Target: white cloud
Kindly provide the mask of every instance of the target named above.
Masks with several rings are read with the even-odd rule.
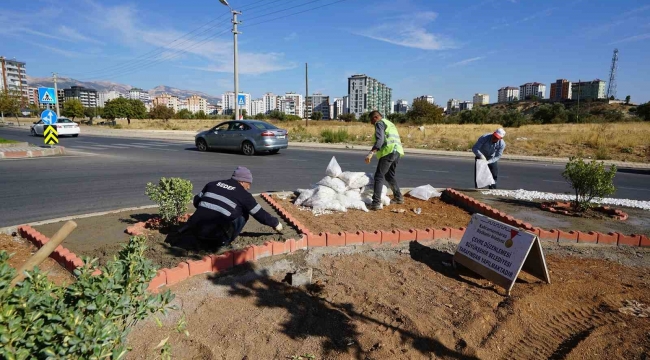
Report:
[[[284,54],[280,53],[249,53],[245,52],[240,54],[239,61],[239,73],[242,74],[257,75],[265,73],[287,70],[296,68],[299,64],[291,62],[288,63],[284,61]],[[233,68],[232,57],[229,57],[225,60],[219,60],[217,65],[199,66],[184,66],[182,67],[193,69],[212,72],[227,73],[233,73]]]
[[[355,34],[377,40],[401,46],[426,50],[439,50],[457,47],[452,40],[445,36],[429,32],[426,27],[437,18],[437,13],[433,12],[420,12],[422,13],[411,14],[383,20],[384,24],[375,26],[362,31],[354,32]]]
[[[293,32],[291,33],[285,37],[284,38],[285,41],[292,41],[297,39],[298,38],[298,34],[295,32]]]
[[[547,9],[536,13],[522,18],[514,21],[515,22],[504,22],[498,25],[493,26],[491,29],[493,30],[519,24],[533,20],[539,18],[539,17],[550,16],[552,13],[556,8],[549,8]]]
[[[483,56],[479,56],[481,57],[476,57],[467,59],[450,64],[446,67],[453,67],[466,65],[472,62],[474,62],[486,58]]]
[[[78,41],[89,42],[99,44],[103,43],[101,42],[83,35],[76,30],[65,25],[61,25],[57,30],[60,35],[62,39],[65,39],[73,41]]]
[[[38,43],[29,41],[26,42],[39,47],[40,47],[54,53],[70,58],[76,58],[80,56],[81,54],[77,52],[71,51],[66,50],[51,46]]]
[[[644,33],[646,34],[641,34],[633,36],[628,37],[620,40],[609,43],[609,45],[631,42],[642,41],[640,40],[650,39],[650,33]]]

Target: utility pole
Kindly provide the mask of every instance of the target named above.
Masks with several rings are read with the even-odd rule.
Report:
[[[232,31],[234,38],[234,91],[235,115],[234,119],[239,121],[239,110],[238,99],[239,91],[238,68],[238,35],[239,33],[237,27],[239,23],[237,19],[237,15],[241,15],[242,13],[233,9],[229,4],[227,0],[219,0],[219,2],[228,7],[233,15],[232,19],[233,27]]]
[[[305,93],[304,110],[304,114],[306,121],[306,127],[308,127],[308,120],[309,122],[308,113],[308,105],[307,107],[308,101],[308,63],[305,63],[305,82],[306,88]]]
[[[55,73],[53,73],[53,80],[55,92],[54,97],[55,95],[55,102],[56,114],[58,118],[60,116],[60,112],[58,95],[57,78],[57,74]]]

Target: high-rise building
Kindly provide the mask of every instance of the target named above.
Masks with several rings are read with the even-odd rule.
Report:
[[[188,110],[194,114],[199,113],[197,112],[202,111],[207,114],[208,109],[207,108],[207,100],[204,98],[198,95],[191,95],[191,96],[187,98],[187,106]]]
[[[393,113],[405,114],[409,111],[409,106],[407,101],[402,99],[398,99],[400,100],[397,100],[393,108]]]
[[[274,110],[278,109],[277,98],[279,97],[274,94],[269,92],[270,93],[265,93],[262,98],[264,104],[263,113],[267,114]]]
[[[224,114],[232,115],[234,111],[236,98],[233,91],[227,91],[222,96],[222,101]],[[239,95],[244,95],[245,99],[245,106],[240,106],[240,110],[246,110],[246,114],[251,114],[251,98],[250,94],[246,93],[241,93],[240,91]]]
[[[279,96],[278,109],[279,111],[287,115],[293,115],[300,116],[302,115],[298,113],[298,108],[296,102],[296,98],[294,97],[285,98],[284,96],[280,97]]]
[[[149,93],[139,88],[132,88],[129,90],[128,97],[130,99],[137,100],[141,100],[143,103],[151,100]]]
[[[265,114],[265,110],[264,112],[265,107],[264,100],[262,99],[255,99],[251,101],[251,113],[248,115],[254,116],[260,114]]]
[[[489,104],[489,95],[487,94],[475,93],[473,97],[473,105],[476,106],[486,105]]]
[[[452,114],[457,112],[460,111],[460,101],[457,99],[452,99],[449,99],[447,103],[447,108],[446,110],[448,114]]]
[[[565,79],[559,79],[555,81],[557,82],[552,83],[550,89],[550,94],[549,99],[553,101],[560,101],[567,100],[572,98],[572,83]]]
[[[590,81],[580,81],[572,83],[571,87],[572,93],[571,97],[574,101],[578,99],[583,100],[592,99],[590,100],[605,99],[606,97],[606,85],[605,81],[598,79]]]
[[[306,116],[305,115],[305,109],[303,101],[303,96],[300,94],[295,93],[291,92],[287,92],[283,97],[284,100],[292,100],[294,101],[294,105],[293,112],[291,115],[296,115],[302,117]],[[284,112],[286,113],[284,114],[290,114],[288,113]]]
[[[519,89],[520,100],[526,100],[531,98],[535,96],[539,99],[545,99],[546,85],[536,82],[526,83],[520,86]]]
[[[64,97],[66,101],[73,99],[78,99],[84,107],[88,108],[92,108],[97,107],[98,101],[98,95],[96,90],[79,86],[73,86],[68,89],[64,89]]]
[[[435,100],[433,96],[427,95],[423,95],[413,99],[413,103],[414,102],[417,100],[424,100],[431,104],[434,104]]]
[[[117,91],[113,90],[106,92],[99,92],[98,95],[98,106],[100,107],[104,107],[107,101],[125,97],[125,95]]]
[[[314,112],[321,112],[322,116],[321,120],[326,120],[330,119],[330,103],[329,96],[323,95],[320,93],[315,93],[311,96],[308,96],[306,103],[307,107],[307,117],[310,118]]]
[[[153,107],[161,105],[166,106],[169,108],[174,110],[174,112],[178,112],[180,110],[179,107],[179,98],[173,95],[172,95],[164,93],[163,94],[156,96],[152,101],[152,103]]]
[[[187,99],[180,99],[179,97],[177,104],[177,111],[186,110],[188,110],[189,111]]]
[[[343,103],[343,107],[342,114],[348,114],[349,112],[349,97],[347,94],[345,97],[344,95],[342,99]]]
[[[357,74],[348,78],[349,113],[355,113],[357,120],[365,113],[370,111],[377,110],[384,115],[390,114],[390,107],[392,96],[392,89],[375,79],[363,74]]]
[[[498,90],[498,103],[504,103],[516,101],[520,100],[520,92],[519,88],[510,86],[506,86],[508,87],[503,87]]]
[[[473,101],[462,101],[458,103],[458,111],[471,110],[472,110],[474,105]]]
[[[39,106],[40,100],[39,102],[38,92],[38,88],[34,87],[27,88],[28,103],[31,105],[35,105]]]
[[[27,105],[28,99],[28,90],[26,68],[26,63],[15,60],[10,60],[0,56],[0,91],[6,91],[20,93],[23,100],[22,106]]]

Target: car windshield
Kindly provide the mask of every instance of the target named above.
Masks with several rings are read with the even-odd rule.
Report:
[[[65,119],[66,118],[62,119],[58,119],[57,122],[60,123],[71,123],[73,122],[69,119]]]
[[[276,129],[277,129],[277,127],[271,124],[263,122],[256,122],[252,124],[257,128],[261,130]]]

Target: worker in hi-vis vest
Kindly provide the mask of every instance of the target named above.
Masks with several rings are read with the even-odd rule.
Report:
[[[382,114],[378,111],[372,111],[370,114],[370,121],[375,127],[374,144],[371,150],[364,160],[368,165],[375,153],[379,161],[374,176],[374,190],[372,203],[369,207],[370,210],[380,210],[382,207],[381,198],[384,182],[387,182],[394,195],[393,202],[397,204],[404,204],[403,196],[395,178],[396,170],[399,160],[404,154],[399,134],[395,125],[388,120],[383,118]]]

